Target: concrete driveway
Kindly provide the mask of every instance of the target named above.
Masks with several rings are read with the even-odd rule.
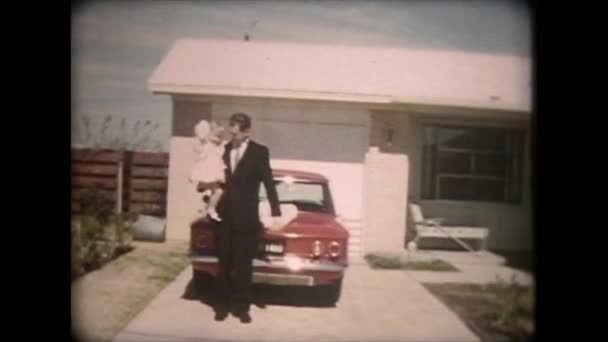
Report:
[[[213,321],[214,311],[203,300],[182,298],[191,296],[191,269],[187,269],[171,284],[166,288],[121,332],[115,336],[114,341],[291,341],[479,341],[478,337],[469,330],[459,318],[407,273],[402,271],[370,270],[366,264],[354,264],[348,268],[344,282],[342,296],[336,307],[323,307],[307,294],[296,290],[264,288],[262,292],[268,301],[264,307],[252,306],[251,312],[253,320],[252,324],[242,324],[235,318],[231,316],[223,322]]]

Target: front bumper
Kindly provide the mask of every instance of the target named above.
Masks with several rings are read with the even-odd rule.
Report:
[[[277,285],[289,285],[310,286],[330,284],[343,277],[347,264],[338,262],[316,261],[288,255],[286,256],[269,256],[266,260],[254,259],[252,262],[254,270],[253,277],[253,282]],[[214,256],[209,256],[191,255],[191,259],[194,269],[199,271],[206,272],[217,277],[218,267],[218,258]]]

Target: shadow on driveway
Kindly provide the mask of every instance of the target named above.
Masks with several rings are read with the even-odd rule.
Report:
[[[309,287],[303,286],[282,286],[263,284],[254,284],[254,296],[252,304],[261,309],[265,309],[269,305],[300,307],[331,308],[335,308],[335,304],[326,294],[322,288]],[[199,300],[201,303],[213,308],[216,301],[216,288],[214,278],[207,274],[203,273],[197,274],[188,282],[181,298],[187,300]],[[197,278],[195,282],[194,277]]]

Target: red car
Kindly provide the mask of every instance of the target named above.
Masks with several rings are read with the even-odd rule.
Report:
[[[315,287],[324,292],[328,300],[334,303],[339,300],[345,270],[348,265],[348,231],[337,221],[328,181],[324,176],[315,173],[287,170],[273,170],[273,176],[281,205],[295,205],[297,216],[280,230],[266,230],[260,242],[260,257],[253,260],[254,269],[253,282],[276,285]],[[214,230],[220,226],[205,219],[200,219],[191,224],[191,237],[190,241],[191,257],[195,282],[198,273],[203,272],[215,277],[218,271],[218,260],[215,248]],[[265,188],[261,186],[260,198],[265,199]]]

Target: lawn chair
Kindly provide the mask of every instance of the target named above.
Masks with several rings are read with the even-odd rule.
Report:
[[[443,226],[443,218],[437,218],[425,219],[418,204],[411,203],[409,204],[412,220],[415,228],[416,234],[414,241],[417,245],[419,238],[448,238],[454,241],[467,250],[471,252],[480,252],[475,250],[469,245],[460,239],[476,239],[481,241],[480,251],[485,251],[486,247],[486,241],[489,234],[489,229],[484,227],[470,226]]]

